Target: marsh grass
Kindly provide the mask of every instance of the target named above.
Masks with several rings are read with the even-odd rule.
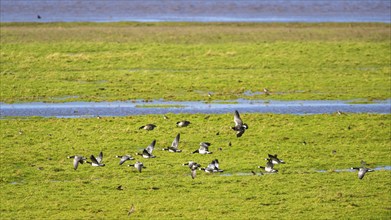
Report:
[[[390,164],[390,115],[355,114],[341,115],[334,114],[296,116],[292,115],[242,114],[242,118],[251,126],[241,138],[236,138],[230,127],[233,123],[231,114],[211,114],[207,120],[203,114],[168,114],[169,119],[165,120],[161,115],[67,119],[45,118],[11,118],[1,120],[1,215],[3,219],[47,218],[72,219],[92,218],[127,219],[127,211],[133,203],[136,209],[131,217],[138,219],[265,219],[275,215],[282,219],[372,219],[387,219],[391,216],[390,171],[378,171],[367,174],[363,180],[358,180],[356,172],[337,172],[333,171],[359,165],[362,159],[372,168]],[[180,165],[192,159],[205,166],[214,158],[219,158],[221,168],[225,170],[222,175],[198,172],[194,181],[190,176],[189,169]],[[267,153],[277,154],[286,161],[286,165],[277,165],[278,174],[252,175],[235,175],[241,173],[259,172],[257,166],[264,165]],[[81,165],[77,171],[73,170],[72,160],[65,158],[76,153],[86,156],[97,155],[102,149],[106,167],[92,167],[87,164]],[[148,167],[141,173],[125,165],[119,166],[115,155],[130,153]],[[135,154],[148,145],[153,139],[157,140],[154,159],[137,158]],[[180,148],[184,152],[175,154],[160,150],[164,147],[169,146],[177,133],[181,134]],[[211,155],[191,154],[202,140],[212,142]],[[152,131],[138,130],[139,125],[153,123],[159,126]],[[188,120],[193,123],[188,127],[179,128],[174,124],[180,120]],[[316,170],[328,170],[322,174]],[[122,184],[123,190],[115,189]]]
[[[172,104],[174,105],[168,104],[144,104],[142,105],[136,105],[136,107],[141,108],[183,108],[186,106],[182,105],[176,105]]]
[[[312,24],[292,23],[288,24],[222,23],[91,23],[57,23],[37,24],[1,23],[0,41],[1,45],[0,61],[1,65],[1,102],[49,101],[53,102],[74,101],[110,101],[144,99],[187,100],[207,100],[209,92],[213,94],[213,100],[234,100],[240,98],[257,99],[301,100],[316,99],[353,99],[360,98],[369,100],[390,98],[389,82],[390,64],[390,24],[359,23],[355,24]],[[271,92],[271,96],[261,95],[263,88],[268,88]],[[255,95],[247,96],[245,91],[252,91]],[[70,97],[61,100],[57,97]]]
[[[359,165],[362,159],[371,167],[390,165],[390,115],[355,114],[291,115],[256,114],[241,114],[250,127],[242,138],[236,138],[230,127],[233,123],[232,114],[167,114],[168,120],[163,119],[162,115],[65,119],[32,117],[26,118],[3,118],[0,122],[1,198],[0,207],[2,219],[128,219],[127,212],[133,203],[136,209],[130,218],[143,219],[266,219],[272,217],[286,219],[391,219],[390,171],[376,171],[359,180],[356,173],[333,171]],[[215,23],[1,23],[0,44],[1,102],[44,101],[48,102],[87,101],[154,100],[234,100],[238,98],[271,100],[356,99],[367,101],[390,98],[390,24],[359,23],[325,24],[292,23],[288,24]],[[136,158],[148,167],[141,173],[125,165],[119,166],[116,155],[129,154],[134,157],[154,139],[158,140],[153,159]],[[209,175],[199,171],[195,180],[191,179],[189,169],[180,165],[192,159],[205,166],[216,157],[225,173]],[[238,175],[259,172],[257,166],[266,164],[264,160],[268,153],[277,154],[288,163],[276,166],[280,173],[273,175]],[[69,155],[97,155],[100,151],[104,152],[105,167],[92,167],[85,164],[74,170]],[[160,149],[169,146],[177,133],[181,134],[180,148],[184,152],[177,154],[165,152]],[[201,141],[212,142],[211,155],[191,155]],[[137,129],[147,123],[157,124],[157,128],[150,132]],[[175,122],[188,119],[192,123],[189,127],[177,128]],[[262,94],[263,88],[268,88],[272,93],[268,96]],[[116,189],[121,184],[124,190]],[[253,95],[247,96],[249,90]]]

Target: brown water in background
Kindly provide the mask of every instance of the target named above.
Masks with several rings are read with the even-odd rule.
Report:
[[[167,0],[0,0],[1,22],[71,22],[75,21],[98,22],[137,21],[141,22],[152,21],[181,21],[204,22],[380,22],[391,23],[391,0],[272,0]]]

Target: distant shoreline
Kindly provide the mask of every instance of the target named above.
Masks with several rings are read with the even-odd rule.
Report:
[[[141,22],[261,22],[372,22],[391,23],[391,2],[378,0],[342,1],[315,0],[297,1],[279,1],[235,0],[215,1],[211,0],[195,1],[190,0],[142,1],[135,0],[129,1],[114,0],[84,1],[71,0],[63,1],[21,0],[15,1],[1,0],[1,22],[122,22],[126,21]]]

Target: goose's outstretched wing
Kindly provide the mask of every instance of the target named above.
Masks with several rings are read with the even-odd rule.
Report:
[[[171,145],[171,147],[175,149],[176,151],[178,148],[180,137],[180,135],[179,132],[173,141]]]
[[[97,162],[100,163],[102,162],[103,158],[103,152],[101,151],[98,156],[99,157],[96,157]]]
[[[151,144],[146,147],[148,148],[144,149],[150,154],[152,154],[152,152],[154,149],[156,142],[156,140],[153,140]]]
[[[242,127],[243,123],[243,122],[238,111],[236,110],[235,109],[234,117],[235,127],[239,128]]]

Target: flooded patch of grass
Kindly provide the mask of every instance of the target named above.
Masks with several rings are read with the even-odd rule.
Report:
[[[350,104],[375,104],[376,102],[376,100],[371,100],[357,99],[359,100],[354,100],[347,102]]]

